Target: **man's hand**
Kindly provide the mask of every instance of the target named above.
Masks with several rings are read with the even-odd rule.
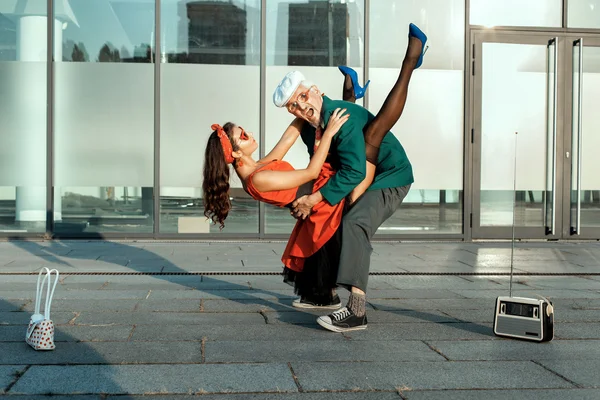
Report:
[[[306,195],[299,198],[293,202],[292,206],[292,210],[291,214],[298,219],[306,219],[310,215],[312,208],[322,200],[322,196],[319,191],[310,195]]]

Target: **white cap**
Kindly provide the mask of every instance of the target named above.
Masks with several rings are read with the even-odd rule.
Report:
[[[274,104],[278,107],[284,107],[287,103],[298,87],[305,79],[304,75],[298,71],[292,71],[287,74],[279,84],[275,90],[273,94],[273,100]]]

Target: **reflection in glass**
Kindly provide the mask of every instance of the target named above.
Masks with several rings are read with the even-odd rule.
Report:
[[[436,43],[427,53],[422,66],[412,74],[407,102],[402,116],[392,130],[403,145],[413,166],[415,182],[399,210],[377,232],[381,234],[422,233],[461,233],[463,224],[463,204],[462,200],[463,178],[464,20],[464,2],[460,0],[445,1],[431,0],[412,2],[396,0],[383,2],[371,1],[370,64],[369,77],[372,81],[369,87],[369,108],[374,114],[378,111],[397,78],[408,41],[408,23],[413,22],[424,29],[431,43]]]
[[[332,99],[342,99],[343,76],[338,69],[337,65],[347,65],[357,70],[360,80],[363,76],[364,32],[364,2],[360,0],[348,2],[320,0],[307,2],[284,0],[271,0],[267,2],[266,39],[267,62],[266,81],[267,94],[266,117],[266,140],[265,147],[267,151],[273,148],[293,118],[286,110],[274,107],[271,98],[274,88],[289,71],[299,70],[324,93]],[[265,225],[266,233],[273,234],[282,234],[291,232],[295,222],[287,209],[280,209],[265,205],[266,221]],[[299,139],[284,158],[296,168],[305,168],[309,160],[306,146]],[[362,104],[362,99],[356,103]]]
[[[516,201],[515,214],[515,225],[520,226],[544,226],[544,207],[546,184],[546,165],[547,161],[546,146],[540,143],[546,144],[546,46],[496,43],[484,43],[482,57],[482,107],[480,207],[481,226],[511,226],[513,222],[513,201]],[[517,161],[516,182],[517,194],[513,193],[515,150]],[[518,141],[515,148],[515,132],[518,132]]]
[[[567,18],[567,27],[572,28],[577,28],[600,29],[600,0],[567,0],[568,7]]]
[[[529,0],[525,1],[519,0],[470,0],[470,24],[489,27],[498,26],[516,26],[539,27],[562,27],[562,0]]]
[[[574,117],[572,171],[572,201],[572,206],[576,207],[578,179],[581,183],[581,190],[579,194],[581,205],[580,213],[581,223],[581,228],[600,227],[600,177],[598,173],[600,169],[600,162],[596,151],[600,146],[600,115],[597,111],[597,100],[600,95],[600,47],[587,46],[584,38],[583,57],[579,59],[579,46],[574,47],[574,91],[573,96],[574,106],[573,119]],[[579,62],[583,62],[582,86],[579,87]],[[581,125],[577,126],[579,112],[581,112]],[[581,177],[577,176],[579,166],[581,171]],[[577,150],[581,148],[581,155]],[[574,226],[575,219],[571,219]],[[578,133],[578,127],[580,131],[580,137]],[[578,103],[581,97],[581,104]]]
[[[260,1],[252,0],[231,2],[163,0],[161,4],[161,112],[160,233],[195,233],[258,234],[258,204],[245,193],[235,173],[231,170],[231,188],[232,208],[222,230],[206,221],[202,199],[202,176],[205,146],[214,123],[224,124],[229,121],[239,124],[259,137],[260,54]]]
[[[116,232],[149,233],[153,231],[154,214],[153,210],[154,78],[153,54],[154,40],[154,1],[114,0],[100,1],[70,0],[74,20],[63,25],[62,56],[55,66],[55,199],[63,203],[54,205],[62,213],[62,220],[55,223],[57,232],[77,233]]]
[[[47,28],[48,24],[45,1],[37,7],[15,7],[14,3],[3,1],[0,5],[0,199],[0,233],[44,232],[46,228],[46,163],[47,73]],[[61,21],[55,20],[56,41],[60,43]],[[60,8],[57,12],[57,19],[61,12]],[[60,55],[59,49],[55,55]]]

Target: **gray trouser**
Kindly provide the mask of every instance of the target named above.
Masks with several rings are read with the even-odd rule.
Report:
[[[372,249],[370,241],[373,236],[382,223],[394,214],[408,193],[410,185],[400,187],[374,190],[365,192],[343,217],[342,228],[342,244],[337,283],[348,289],[353,286],[365,291],[367,287]]]

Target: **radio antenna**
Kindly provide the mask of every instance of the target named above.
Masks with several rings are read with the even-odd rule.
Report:
[[[513,216],[512,227],[511,253],[510,262],[510,270],[509,293],[509,297],[512,297],[512,287],[513,273],[514,257],[515,235],[516,198],[517,194],[516,185],[517,158],[517,148],[518,132],[515,132],[514,155],[513,183],[513,207],[512,211]]]

